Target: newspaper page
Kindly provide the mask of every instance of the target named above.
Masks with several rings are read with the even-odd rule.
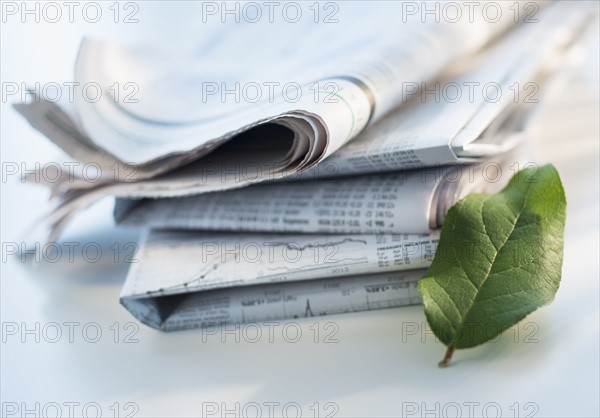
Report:
[[[353,61],[360,62],[363,76],[357,75],[332,78],[335,94],[326,89],[322,91],[316,88],[309,101],[315,102],[324,109],[330,107],[335,123],[326,123],[325,114],[316,109],[295,114],[284,120],[275,120],[273,115],[251,123],[255,127],[264,124],[277,126],[275,136],[279,140],[263,141],[264,159],[258,152],[245,162],[268,166],[260,180],[268,180],[271,176],[284,177],[310,168],[348,142],[349,137],[334,145],[330,139],[337,125],[350,126],[355,130],[362,130],[364,113],[369,113],[369,121],[374,122],[393,108],[401,107],[419,91],[428,96],[425,81],[446,68],[452,60],[446,60],[444,65],[435,65],[422,56],[434,56],[437,61],[444,60],[445,48],[431,42],[452,42],[448,27],[444,24],[432,25],[416,22],[402,33],[407,40],[400,49],[394,35],[395,50],[391,46],[381,49],[367,48],[369,60],[361,58],[360,49],[352,54]],[[516,93],[516,83],[524,84],[533,80],[548,61],[575,36],[586,15],[585,10],[577,10],[558,4],[541,11],[535,25],[524,22],[498,43],[486,57],[500,64],[496,66],[482,65],[478,72],[452,83],[450,94],[446,85],[435,93],[437,103],[441,95],[450,96],[457,117],[443,122],[449,124],[442,132],[433,131],[434,139],[424,134],[417,145],[413,138],[410,149],[423,149],[426,157],[424,162],[451,163],[459,156],[477,156],[494,154],[510,147],[511,142],[504,144],[472,144],[497,116],[499,116]],[[101,169],[104,181],[134,181],[155,176],[200,158],[214,151],[223,141],[210,142],[184,153],[168,148],[161,157],[141,163],[134,158],[122,160],[93,141],[87,132],[82,130],[68,113],[51,103],[36,97],[33,103],[16,105],[17,109],[38,129],[46,134],[70,155],[84,162],[95,162]],[[159,113],[155,108],[161,104],[169,104],[161,112],[174,118],[173,109],[182,109],[173,97],[162,95],[152,97],[146,92],[144,101],[139,103],[128,103],[127,113],[136,121],[145,121]],[[177,136],[172,133],[178,125],[168,121],[159,121],[159,138],[134,140],[125,138],[115,139],[115,143],[122,147],[131,142],[131,153],[138,158],[157,144],[165,144],[169,148],[178,143]],[[89,111],[90,117],[103,119],[93,126],[93,131],[106,142],[118,132],[122,133],[127,129],[117,123],[123,119],[117,110],[121,103],[112,103],[107,107],[108,115],[103,115],[99,110],[101,103],[84,103],[80,105],[87,108],[93,105],[94,112]],[[480,43],[488,41],[507,27],[510,13],[505,11],[499,14],[505,18],[495,21],[494,25],[456,22],[449,26],[469,40],[475,32]],[[91,60],[106,53],[103,63],[127,55],[120,47],[99,45],[100,52],[91,55]],[[357,87],[345,89],[340,83],[351,86],[352,80],[367,79],[369,75],[379,81],[377,92],[362,88],[367,85],[360,80],[361,89]],[[342,104],[350,109],[358,108],[353,104],[365,104],[363,95],[359,90],[368,95],[369,110],[355,110],[350,118],[350,125],[342,120],[347,110],[339,108]],[[211,114],[211,109],[229,109],[229,104],[238,109],[239,95],[233,94],[235,101],[219,106],[212,102],[208,109],[206,105],[198,107]],[[239,112],[230,112],[217,119],[229,127],[238,125],[229,119],[241,117]],[[265,130],[253,133],[251,128],[244,137],[244,141],[259,141]],[[474,113],[478,114],[475,125],[453,139],[457,132],[461,132],[469,118],[473,118]],[[159,88],[153,83],[160,93],[179,92],[176,96],[184,104],[182,89],[171,89]],[[394,69],[396,76],[381,76],[384,72],[375,64],[384,62],[387,69]],[[85,41],[80,55],[90,55],[88,44],[97,45],[94,41]],[[237,186],[206,184],[206,191]],[[133,126],[135,136],[139,137],[149,127]],[[201,133],[192,135],[195,142],[209,131],[203,123]],[[82,181],[72,187],[95,187],[99,184]],[[393,106],[382,106],[383,97],[394,97]],[[106,124],[112,114],[117,119],[107,133]],[[150,77],[131,70],[123,70],[120,65],[121,70],[144,79]],[[224,140],[238,136],[245,129],[239,129],[234,132],[230,132]],[[230,156],[240,166],[244,165],[239,156]],[[470,41],[461,38],[458,44],[467,45]],[[105,67],[99,65],[85,65],[95,69]],[[319,100],[320,95],[331,96],[326,100]],[[133,109],[147,109],[137,115]],[[486,36],[482,37],[480,27],[485,28]],[[402,63],[390,63],[395,59],[403,59]],[[274,154],[269,148],[274,146],[279,149]],[[177,78],[163,75],[160,80]],[[379,31],[376,39],[385,39]],[[86,119],[85,111],[77,118]],[[447,148],[452,138],[452,152]],[[79,57],[78,62],[87,62],[85,58]],[[261,108],[265,106],[250,106],[249,109]],[[375,96],[382,96],[381,100],[375,102]],[[485,111],[476,110],[484,104]],[[186,109],[198,108],[187,104]],[[277,107],[276,102],[266,107]],[[140,55],[132,52],[134,59]],[[491,93],[489,83],[494,83]],[[325,143],[317,138],[325,138]],[[349,94],[342,97],[344,91]],[[226,93],[222,99],[229,97]]]
[[[176,231],[149,231],[144,239],[121,292],[121,303],[145,324],[165,330],[170,330],[201,326],[206,323],[244,322],[312,314],[316,311],[320,315],[418,303],[413,285],[433,259],[439,238],[439,234],[357,235],[294,235],[205,233]],[[274,292],[287,295],[283,299],[269,298]],[[263,300],[266,294],[270,304]]]
[[[141,165],[172,155],[193,153],[203,155],[235,135],[258,125],[275,123],[289,128],[296,136],[296,150],[301,150],[302,166],[311,165],[332,153],[362,130],[370,120],[376,120],[403,101],[402,81],[420,82],[432,78],[458,58],[477,50],[515,22],[509,7],[502,7],[496,20],[463,16],[456,22],[434,19],[425,21],[416,15],[409,20],[405,2],[372,2],[368,7],[350,1],[339,7],[340,16],[336,24],[322,24],[305,19],[295,24],[280,23],[277,37],[268,36],[276,28],[269,21],[234,28],[226,24],[216,24],[205,29],[201,36],[188,36],[185,45],[170,49],[125,46],[88,39],[82,43],[75,67],[75,82],[81,85],[97,82],[106,92],[114,82],[135,81],[139,83],[140,100],[130,102],[115,100],[114,94],[102,96],[94,103],[76,94],[75,110],[81,134],[87,135],[88,142],[114,156],[115,160]],[[242,87],[249,84],[255,87],[265,85],[279,87],[274,94],[258,96],[258,100],[247,100]],[[299,87],[296,98],[289,101],[286,82]],[[207,91],[208,86],[220,89]]]
[[[296,176],[311,179],[352,174],[394,171],[433,166],[441,164],[471,163],[506,152],[521,142],[545,92],[552,88],[558,71],[576,65],[579,49],[590,36],[592,18],[562,4],[556,9],[548,8],[543,19],[533,25],[523,24],[461,68],[459,73],[431,83],[406,83],[405,88],[410,91],[407,104],[398,108],[339,150],[322,164]]]
[[[151,175],[143,166],[135,165],[127,169],[113,168],[109,172],[115,177],[129,179],[115,183],[90,182],[67,173],[60,173],[51,185],[56,201],[55,206],[38,230],[51,239],[57,236],[77,210],[87,207],[104,196],[139,198],[146,197],[175,197],[237,188],[263,181],[287,178],[312,166],[326,154],[315,152],[317,140],[310,134],[312,128],[326,136],[328,131],[322,124],[300,118],[285,124],[266,124],[240,134],[215,150],[216,144],[166,159],[162,162],[172,170],[168,174],[143,181],[135,181],[141,175]],[[364,139],[358,138],[306,173],[306,178],[336,176],[361,172],[391,171],[421,165],[456,162],[459,153],[461,161],[472,161],[474,157],[497,153],[513,146],[519,139],[526,111],[507,112],[509,99],[503,98],[497,102],[479,101],[470,104],[470,98],[456,103],[439,103],[435,100],[411,107],[407,117],[392,115],[365,131]],[[497,79],[506,90],[509,80],[527,80],[526,75],[537,74],[546,60],[572,40],[585,19],[585,13],[559,4],[542,11],[551,13],[534,25],[521,24],[517,30],[525,31],[528,39],[541,48],[532,48],[529,42],[497,42],[502,59],[493,61],[506,62],[497,69],[484,65],[480,68],[477,80]],[[23,105],[20,110],[39,118],[40,123],[48,124],[53,119],[36,113],[35,106]],[[206,151],[207,156],[173,171],[173,159],[183,158],[187,163]],[[80,141],[89,150],[93,141],[85,137]],[[425,33],[437,39],[439,33],[434,30]],[[318,147],[321,151],[334,149],[322,144]],[[111,160],[99,155],[99,163]],[[299,147],[308,152],[301,156],[298,152]],[[161,166],[157,160],[150,163],[155,167]],[[145,145],[138,144],[137,150],[145,149]],[[410,117],[413,107],[417,115]],[[407,98],[406,89],[402,97]],[[509,58],[514,55],[518,61]]]
[[[320,317],[338,314],[413,305],[421,302],[417,287],[419,278],[423,276],[425,270],[408,270],[344,277],[237,287],[185,293],[168,296],[121,296],[121,304],[136,318],[148,326],[165,331],[173,331],[194,328],[202,328],[209,332],[223,325],[232,324],[239,326],[246,323],[287,320],[301,318]]]
[[[289,131],[274,144],[284,144],[287,151],[274,160],[266,159],[272,165],[269,171],[282,176],[309,168],[333,153],[367,126],[401,103],[406,95],[402,82],[419,82],[431,79],[456,60],[476,51],[515,22],[508,8],[493,20],[464,16],[457,22],[423,20],[418,16],[407,15],[405,2],[373,2],[366,6],[350,1],[341,7],[339,21],[334,25],[312,23],[285,25],[278,37],[265,38],[274,26],[257,24],[233,28],[218,24],[202,36],[188,37],[187,48],[177,47],[148,52],[149,48],[133,48],[92,40],[84,40],[77,59],[75,83],[85,86],[89,83],[99,83],[104,91],[111,91],[110,84],[131,79],[139,83],[140,99],[135,102],[114,101],[114,95],[106,94],[91,103],[76,95],[75,109],[66,110],[40,97],[16,107],[29,121],[73,157],[99,163],[106,182],[114,182],[114,162],[137,167],[117,178],[121,181],[148,178],[204,156],[241,133],[263,125],[276,125]],[[287,90],[265,95],[257,102],[244,100],[243,86],[286,86],[286,82],[298,87],[297,98],[289,99]],[[370,19],[378,20],[376,24],[364,26],[364,30],[354,30]],[[257,136],[249,133],[244,140],[257,140]],[[207,92],[202,89],[216,86],[219,90]],[[254,157],[252,163],[261,163],[260,155]],[[232,65],[232,60],[248,65]],[[405,22],[400,27],[397,23],[399,18]],[[177,55],[168,54],[172,48]],[[255,46],[262,45],[260,53]]]
[[[585,14],[572,9],[563,10],[561,5],[552,5],[535,25],[523,23],[470,63],[461,67],[461,74],[429,85],[423,82],[404,80],[400,82],[403,91],[400,106],[382,121],[369,128],[356,139],[338,150],[321,164],[301,175],[295,173],[308,167],[283,173],[277,169],[291,160],[289,145],[297,141],[287,134],[291,131],[281,126],[270,126],[248,132],[193,164],[175,172],[157,186],[153,197],[194,194],[237,187],[278,178],[293,179],[298,177],[337,176],[353,173],[393,171],[421,166],[468,162],[480,157],[496,155],[513,147],[517,142],[532,107],[539,99],[531,89],[538,89],[551,65],[577,36],[578,31],[585,20]],[[105,172],[127,184],[115,185],[123,188],[118,195],[151,196],[152,184],[139,185],[139,190],[130,183],[149,174],[144,165],[118,169],[111,165],[111,169]],[[56,190],[71,190],[103,186],[102,182],[90,182],[67,173],[51,185]],[[173,169],[172,161],[155,162],[152,169]],[[110,160],[100,155],[96,164],[101,167]],[[23,112],[36,113],[25,105],[18,108]],[[186,155],[186,162],[196,158],[193,153]],[[147,147],[138,145],[138,153]]]
[[[466,194],[475,191],[488,191],[502,187],[512,173],[509,168],[512,164],[488,162],[481,166],[454,166],[434,168],[417,171],[368,175],[348,178],[259,185],[247,188],[180,198],[131,200],[127,199],[118,199],[115,206],[115,219],[119,225],[142,227],[154,229],[179,229],[202,230],[363,234],[392,233],[425,233],[440,227],[447,209]]]
[[[122,291],[122,296],[167,295],[234,286],[243,286],[268,283],[307,280],[402,270],[421,269],[430,266],[439,238],[439,233],[420,234],[340,235],[310,235],[215,233],[180,231],[151,231],[140,246],[140,250],[136,257],[140,261],[132,265]]]

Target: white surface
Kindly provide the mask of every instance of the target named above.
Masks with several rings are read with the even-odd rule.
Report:
[[[234,335],[207,335],[197,331],[163,334],[140,325],[135,335],[138,343],[123,343],[127,324],[134,321],[117,301],[128,265],[111,265],[112,250],[105,248],[109,263],[71,264],[32,272],[12,258],[2,264],[0,309],[3,329],[1,352],[1,400],[4,414],[14,401],[21,411],[47,407],[48,415],[56,414],[50,403],[59,403],[65,416],[69,410],[65,403],[74,402],[75,415],[83,414],[82,405],[97,402],[105,416],[113,416],[114,402],[119,402],[119,416],[125,416],[124,403],[133,401],[140,408],[135,416],[198,416],[215,402],[221,416],[225,408],[255,414],[252,403],[257,403],[267,417],[271,401],[278,416],[287,404],[289,416],[295,416],[293,402],[301,405],[304,416],[314,416],[314,403],[319,402],[318,415],[327,416],[326,402],[333,402],[339,407],[335,416],[391,416],[414,411],[415,416],[456,415],[456,402],[463,416],[469,416],[469,402],[475,415],[495,416],[497,407],[507,416],[595,416],[599,416],[599,294],[598,243],[599,220],[598,45],[593,46],[590,60],[568,85],[574,93],[556,95],[566,103],[550,105],[540,114],[540,123],[533,138],[540,162],[553,162],[561,173],[567,194],[568,210],[562,285],[553,304],[536,312],[497,342],[456,353],[452,368],[440,369],[436,366],[445,348],[430,335],[412,335],[413,326],[421,327],[425,318],[420,306],[297,321],[303,332],[298,343],[287,342],[282,335],[283,324],[274,328],[274,343],[269,340],[267,327],[262,327],[262,337],[255,343],[244,341],[244,335],[252,339],[254,330],[239,333],[239,343]],[[59,25],[11,22],[2,25],[2,81],[68,81],[79,38],[83,32],[116,34],[132,28],[69,24]],[[3,260],[5,243],[22,241],[25,228],[45,207],[46,192],[11,178],[2,183],[2,226]],[[25,123],[5,102],[1,104],[1,138],[3,173],[6,162],[45,162],[58,151]],[[104,202],[73,225],[68,235],[70,241],[124,243],[135,241],[136,233],[119,231],[111,226],[111,202]],[[50,333],[38,343],[32,335],[9,335],[5,331],[12,322],[32,328],[37,324]],[[86,342],[80,331],[86,323],[97,323],[103,333],[98,343]],[[181,27],[174,21],[161,24],[150,16],[144,24],[168,30]],[[46,324],[61,323],[62,337],[57,343],[48,342],[55,334]],[[73,342],[69,342],[65,322],[78,322]],[[323,343],[328,332],[336,330],[337,343]],[[110,328],[115,321],[121,330],[117,344]],[[312,324],[316,322],[321,331],[316,344]]]

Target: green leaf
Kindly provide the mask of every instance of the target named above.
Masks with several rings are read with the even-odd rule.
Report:
[[[553,165],[531,167],[516,173],[504,190],[494,195],[470,194],[450,209],[445,220],[434,260],[424,277],[420,280],[419,289],[428,322],[433,332],[449,349],[439,366],[446,366],[454,350],[476,346],[496,337],[535,310],[553,300],[560,283],[563,253],[563,241],[566,212],[566,199],[560,178]]]

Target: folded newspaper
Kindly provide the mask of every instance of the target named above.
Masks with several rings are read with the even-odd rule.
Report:
[[[415,285],[424,268],[431,263],[438,240],[438,234],[364,235],[253,235],[172,231],[151,231],[136,257],[140,261],[133,264],[121,294],[121,302],[134,316],[147,325],[167,331],[188,328],[213,326],[224,323],[288,319],[301,316],[321,315],[419,303]]]
[[[546,4],[532,20],[516,20],[510,3],[502,4],[497,20],[462,18],[455,22],[396,22],[402,11],[402,2],[377,2],[367,9],[357,1],[344,4],[344,18],[353,25],[298,25],[274,39],[263,25],[219,26],[211,36],[188,40],[190,45],[175,45],[171,51],[125,46],[88,39],[82,42],[75,64],[75,86],[99,84],[103,93],[93,102],[74,94],[75,103],[59,103],[34,93],[31,101],[14,106],[29,122],[77,162],[98,168],[93,182],[67,162],[47,183],[56,204],[38,227],[45,240],[54,240],[74,214],[105,196],[116,196],[114,217],[119,225],[149,228],[138,255],[139,263],[133,263],[121,294],[121,302],[140,322],[165,331],[221,324],[291,318],[349,312],[419,303],[416,282],[431,262],[437,248],[438,230],[448,209],[467,193],[496,191],[524,161],[518,150],[543,90],[565,64],[591,20],[587,10],[573,8],[565,2]],[[141,100],[125,101],[113,87],[133,81]],[[269,96],[248,101],[247,87],[269,87]],[[270,47],[263,51],[253,47],[267,35]],[[28,181],[49,178],[31,173]],[[272,87],[287,86],[274,96]],[[363,23],[365,31],[349,30]],[[288,87],[297,87],[292,101]]]
[[[258,185],[247,188],[185,197],[162,199],[121,199],[117,201],[114,214],[119,225],[164,229],[321,233],[353,233],[364,234],[387,233],[426,233],[441,226],[447,210],[460,199],[471,192],[492,192],[497,190],[512,168],[523,167],[527,162],[526,158],[515,159],[516,155],[512,153],[503,158],[511,160],[511,164],[488,161],[481,164],[465,166],[446,166],[428,169],[341,178],[330,178],[319,181],[308,181]]]
[[[129,200],[117,204],[115,216],[120,223],[150,228],[130,270],[121,294],[121,302],[140,322],[165,331],[197,327],[204,328],[221,324],[271,320],[359,311],[419,303],[416,282],[430,264],[436,251],[439,235],[438,229],[449,207],[462,196],[473,191],[496,191],[505,185],[511,171],[524,167],[527,151],[519,146],[519,151],[505,156],[500,161],[489,161],[481,167],[471,165],[330,180],[252,186],[248,188],[180,198],[133,201]],[[278,234],[246,233],[242,231],[270,231]]]
[[[350,21],[376,19],[378,24],[365,26],[375,33],[338,32],[352,50],[352,59],[341,60],[332,43],[309,70],[312,75],[294,78],[302,88],[295,103],[282,95],[253,104],[234,96],[200,94],[207,83],[221,73],[228,79],[231,62],[211,58],[218,48],[194,44],[196,53],[186,63],[143,48],[128,48],[87,39],[82,43],[75,67],[75,86],[99,83],[104,93],[94,104],[76,93],[74,108],[37,96],[29,102],[15,105],[16,109],[71,157],[98,168],[99,177],[90,182],[69,163],[49,182],[56,205],[40,227],[41,233],[53,240],[75,212],[108,195],[129,198],[182,196],[241,187],[266,180],[310,178],[407,169],[417,166],[470,162],[506,151],[518,141],[520,129],[537,99],[536,90],[552,72],[588,20],[586,12],[561,3],[550,5],[537,14],[537,22],[514,24],[514,16],[508,9],[498,20],[480,19],[435,23],[411,22],[401,25],[386,20],[399,16],[401,4],[382,2],[367,11],[359,4],[345,6]],[[130,103],[115,99],[110,84],[128,79],[139,80],[141,99]],[[238,51],[235,44],[255,29],[233,30],[225,24],[216,35],[227,39],[220,47]],[[431,94],[425,82],[454,66],[460,68],[469,63],[461,73],[435,86],[437,93]],[[345,27],[320,25],[307,40],[319,44]],[[274,68],[266,61],[243,79],[252,80],[263,71],[272,75]],[[285,61],[283,68],[306,68],[306,64],[293,66],[279,55],[271,58],[276,62]],[[291,42],[283,36],[276,42]],[[299,51],[306,58],[306,46]],[[199,50],[207,53],[196,59]],[[199,70],[199,61],[208,68]],[[491,47],[479,51],[491,41]]]

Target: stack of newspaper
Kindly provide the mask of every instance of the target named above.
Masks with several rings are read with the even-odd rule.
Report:
[[[54,206],[39,228],[48,240],[55,239],[74,214],[105,196],[116,196],[114,215],[118,225],[148,228],[136,259],[132,265],[121,295],[121,303],[141,322],[165,331],[219,324],[294,318],[391,307],[419,303],[416,283],[434,257],[444,214],[458,199],[473,191],[491,192],[500,189],[525,160],[515,150],[525,134],[527,125],[548,82],[565,66],[590,23],[589,11],[571,7],[567,2],[534,7],[533,13],[515,13],[515,5],[490,2],[498,12],[472,16],[465,11],[459,19],[425,19],[401,2],[363,3],[349,2],[340,6],[338,24],[300,23],[285,28],[261,25],[218,25],[213,34],[173,48],[127,47],[85,38],[75,64],[75,88],[97,83],[103,93],[93,101],[74,93],[74,103],[58,103],[40,95],[15,107],[30,123],[84,167],[98,168],[93,182],[85,172],[58,169],[51,187]],[[113,86],[133,81],[137,98],[129,101]]]

